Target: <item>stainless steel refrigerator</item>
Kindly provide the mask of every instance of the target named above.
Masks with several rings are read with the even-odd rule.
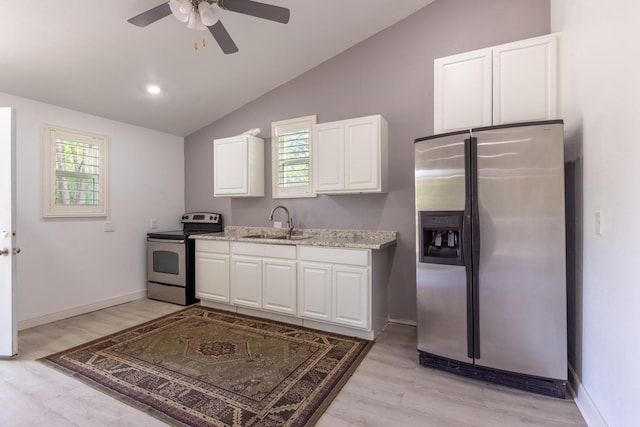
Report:
[[[557,120],[480,128],[420,138],[415,141],[415,162],[418,350],[421,364],[489,382],[506,385],[564,399],[566,389],[567,369],[563,122]]]

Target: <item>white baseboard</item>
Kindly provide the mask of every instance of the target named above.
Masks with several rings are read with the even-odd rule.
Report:
[[[72,308],[42,316],[34,318],[22,320],[18,322],[18,331],[23,330],[64,319],[102,309],[147,297],[146,296],[146,289],[143,290],[102,301]]]
[[[571,382],[570,380],[572,390],[575,396],[574,400],[585,421],[589,427],[608,427],[608,424],[602,416],[595,403],[586,389],[582,384],[580,379],[571,365],[569,365],[569,372],[571,376]]]
[[[402,324],[402,325],[413,326],[417,326],[417,322],[412,320],[400,319],[396,319],[389,317],[388,321],[391,323]]]

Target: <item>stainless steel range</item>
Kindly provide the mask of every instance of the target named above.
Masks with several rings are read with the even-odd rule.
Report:
[[[187,238],[191,235],[206,233],[223,232],[222,214],[199,212],[197,213],[186,213],[181,218],[183,230],[147,233],[147,298],[183,305],[190,305],[199,301],[195,296],[195,240]]]

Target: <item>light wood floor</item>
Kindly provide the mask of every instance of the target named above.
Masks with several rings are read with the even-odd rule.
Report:
[[[317,425],[321,427],[364,426],[427,426],[440,427],[489,426],[493,427],[544,426],[586,426],[573,401],[548,398],[460,378],[421,367],[417,360],[415,328],[390,323],[365,359],[322,417]],[[19,332],[19,356],[11,360],[0,360],[0,427],[48,426],[114,426],[149,427],[166,425],[156,419],[37,362],[38,358],[178,310],[183,307],[144,299]]]

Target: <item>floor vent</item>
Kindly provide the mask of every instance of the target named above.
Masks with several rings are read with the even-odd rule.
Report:
[[[527,391],[538,394],[564,399],[566,396],[566,391],[567,381],[536,377],[489,368],[453,360],[430,354],[425,352],[419,351],[419,359],[422,366],[436,369],[448,372],[465,377]]]

